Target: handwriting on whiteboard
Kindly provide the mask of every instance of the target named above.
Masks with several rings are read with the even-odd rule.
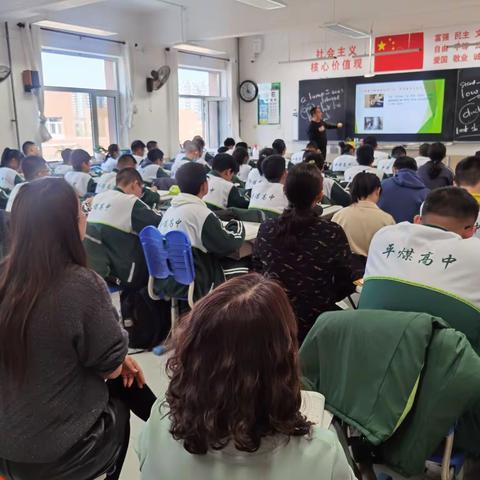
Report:
[[[458,98],[460,103],[457,116],[457,120],[455,128],[456,135],[463,138],[472,137],[479,135],[480,125],[480,81],[473,79],[471,80],[461,81],[458,86],[459,86]]]
[[[338,89],[326,89],[319,93],[309,93],[301,97],[300,101],[301,105],[301,109],[300,114],[303,119],[308,120],[309,118],[309,113],[312,107],[319,106],[324,115],[324,119],[328,121],[331,113],[335,110],[344,108],[342,103],[344,95],[344,91],[343,87]]]

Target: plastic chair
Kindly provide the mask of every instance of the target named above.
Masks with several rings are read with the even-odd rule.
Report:
[[[172,231],[163,236],[158,229],[152,226],[147,226],[140,233],[140,237],[149,273],[148,292],[150,297],[154,300],[158,300],[163,299],[154,292],[154,283],[155,279],[165,279],[173,277],[175,281],[182,285],[188,286],[188,293],[187,297],[171,298],[171,323],[173,329],[179,316],[178,300],[187,300],[191,309],[193,306],[193,302],[195,271],[191,244],[186,234],[180,231]]]

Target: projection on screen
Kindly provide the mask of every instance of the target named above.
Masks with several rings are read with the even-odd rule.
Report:
[[[434,79],[432,80],[423,80],[362,84],[356,84],[355,131],[358,134],[438,134],[442,133],[445,85],[445,79]]]

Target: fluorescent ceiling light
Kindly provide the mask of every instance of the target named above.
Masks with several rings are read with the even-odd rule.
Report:
[[[235,0],[237,1],[244,4],[254,7],[266,10],[270,10],[284,8],[287,6],[285,3],[275,0]]]
[[[188,43],[180,43],[175,45],[172,47],[178,50],[187,52],[192,53],[207,55],[225,55],[228,53],[212,49],[194,44]]]
[[[327,23],[321,27],[348,37],[357,39],[364,38],[369,38],[370,34],[369,33],[354,29],[354,28],[337,23]]]
[[[117,33],[100,29],[93,28],[76,25],[53,21],[47,20],[43,20],[35,23],[35,25],[42,27],[50,28],[60,30],[95,36],[107,37],[117,35]]]

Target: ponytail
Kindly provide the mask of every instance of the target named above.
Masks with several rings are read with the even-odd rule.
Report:
[[[431,160],[431,161],[427,163],[428,169],[427,168],[427,173],[428,177],[432,180],[438,178],[442,171],[442,160]]]
[[[318,215],[310,206],[306,210],[293,207],[284,210],[283,214],[280,217],[276,229],[276,234],[277,238],[281,239],[285,247],[290,251],[295,251],[298,247],[298,236],[299,232],[302,232],[310,226],[316,223]]]

